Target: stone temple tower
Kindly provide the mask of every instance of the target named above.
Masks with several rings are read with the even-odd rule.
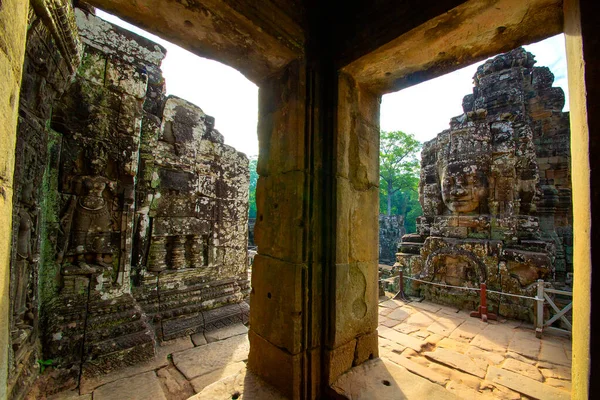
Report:
[[[451,119],[449,129],[442,132],[434,139],[424,144],[421,162],[420,200],[425,214],[417,220],[417,234],[404,235],[397,257],[397,264],[408,274],[425,280],[459,286],[477,286],[484,281],[491,290],[516,294],[534,294],[537,279],[549,281],[562,280],[572,269],[572,237],[571,190],[569,164],[569,114],[562,112],[564,97],[562,89],[552,87],[554,77],[547,67],[534,67],[535,61],[532,54],[519,48],[488,61],[479,67],[475,76],[473,93],[464,97],[463,104],[464,114]],[[477,293],[420,284],[421,293],[430,299],[471,309],[477,302]],[[490,299],[497,304],[501,315],[521,319],[532,319],[532,308],[529,300],[497,296]]]

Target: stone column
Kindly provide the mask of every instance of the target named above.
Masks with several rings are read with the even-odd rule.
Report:
[[[358,364],[378,356],[377,343],[378,207],[379,97],[357,86],[350,76],[342,74],[339,82],[321,75],[328,70],[299,61],[291,64],[284,71],[261,86],[259,96],[259,155],[255,236],[258,251],[253,264],[249,339],[251,343],[248,368],[293,399],[313,399],[324,395],[329,385],[342,374]]]
[[[331,320],[329,333],[325,345],[326,358],[325,373],[329,385],[342,374],[353,367],[378,356],[377,324],[378,320],[378,266],[379,159],[379,97],[358,85],[350,75],[341,72],[338,84],[336,145],[335,184],[336,215],[335,224],[335,262],[329,283],[330,295],[329,304]]]
[[[600,382],[591,378],[597,374],[599,369],[600,347],[593,339],[600,331],[600,312],[598,306],[600,295],[600,280],[593,275],[593,265],[600,263],[600,248],[595,242],[600,235],[600,171],[598,157],[600,150],[600,142],[596,139],[600,133],[600,43],[597,17],[600,12],[600,5],[594,0],[564,0],[564,29],[566,37],[569,89],[571,136],[572,185],[573,191],[574,273],[573,342],[572,387],[573,399],[586,399],[600,397]]]
[[[308,216],[308,209],[315,198],[311,190],[315,178],[309,174],[308,150],[305,135],[306,67],[302,61],[291,63],[282,73],[261,85],[259,92],[259,158],[257,168],[259,176],[256,193],[257,205],[257,216],[255,228],[255,242],[259,249],[253,263],[249,338],[250,342],[249,368],[291,398],[309,398],[302,394],[310,380],[307,370],[319,362],[319,356],[312,357],[310,349],[316,348],[318,344],[311,340],[313,332],[319,337],[319,329],[312,326],[311,320],[318,324],[320,304],[315,294],[319,292],[318,269],[307,250],[311,220]]]
[[[22,69],[24,59],[29,2],[20,0],[2,0],[0,4],[0,83],[0,148],[0,227],[0,292],[0,370],[0,398],[7,398],[7,384],[9,309],[9,273],[12,212],[13,187],[12,182],[13,178],[17,120]]]

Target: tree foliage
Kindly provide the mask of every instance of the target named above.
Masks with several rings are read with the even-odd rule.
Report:
[[[257,213],[256,204],[256,188],[258,179],[257,166],[257,156],[251,156],[249,160],[249,172],[250,176],[249,185],[249,218],[256,218]]]
[[[418,216],[422,215],[422,210],[418,200],[419,166],[418,153],[421,148],[421,143],[415,139],[413,135],[398,131],[388,132],[382,131],[380,137],[380,213],[403,215],[405,219],[405,226],[408,232],[416,231],[415,221]]]

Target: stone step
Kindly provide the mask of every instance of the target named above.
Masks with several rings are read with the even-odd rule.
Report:
[[[178,370],[189,380],[223,368],[229,364],[247,360],[249,349],[249,343],[246,335],[238,335],[224,340],[211,343],[173,354],[173,361]]]

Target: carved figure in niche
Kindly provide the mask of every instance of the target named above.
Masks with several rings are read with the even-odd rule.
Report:
[[[78,176],[73,179],[73,193],[67,212],[63,218],[63,223],[68,241],[66,246],[67,253],[76,256],[72,264],[65,267],[62,272],[67,275],[76,274],[93,274],[105,269],[111,268],[112,264],[113,249],[111,243],[111,235],[113,223],[108,201],[105,197],[106,189],[115,194],[116,182],[109,179],[103,175],[107,166],[105,152],[99,149],[98,154],[94,155],[90,164],[90,175]]]
[[[16,251],[16,280],[14,283],[16,288],[13,308],[14,326],[15,330],[12,333],[12,340],[13,346],[20,346],[29,336],[32,330],[35,318],[33,300],[34,302],[33,270],[32,265],[38,261],[39,255],[37,251],[37,244],[35,238],[37,230],[38,213],[36,201],[33,198],[33,183],[29,182],[23,186],[21,193],[19,213],[18,211],[19,222]]]
[[[487,182],[486,173],[484,169],[472,160],[465,160],[446,163],[443,163],[439,174],[442,198],[444,203],[449,211],[454,214],[461,213],[473,213],[480,214],[484,206],[487,199]]]

